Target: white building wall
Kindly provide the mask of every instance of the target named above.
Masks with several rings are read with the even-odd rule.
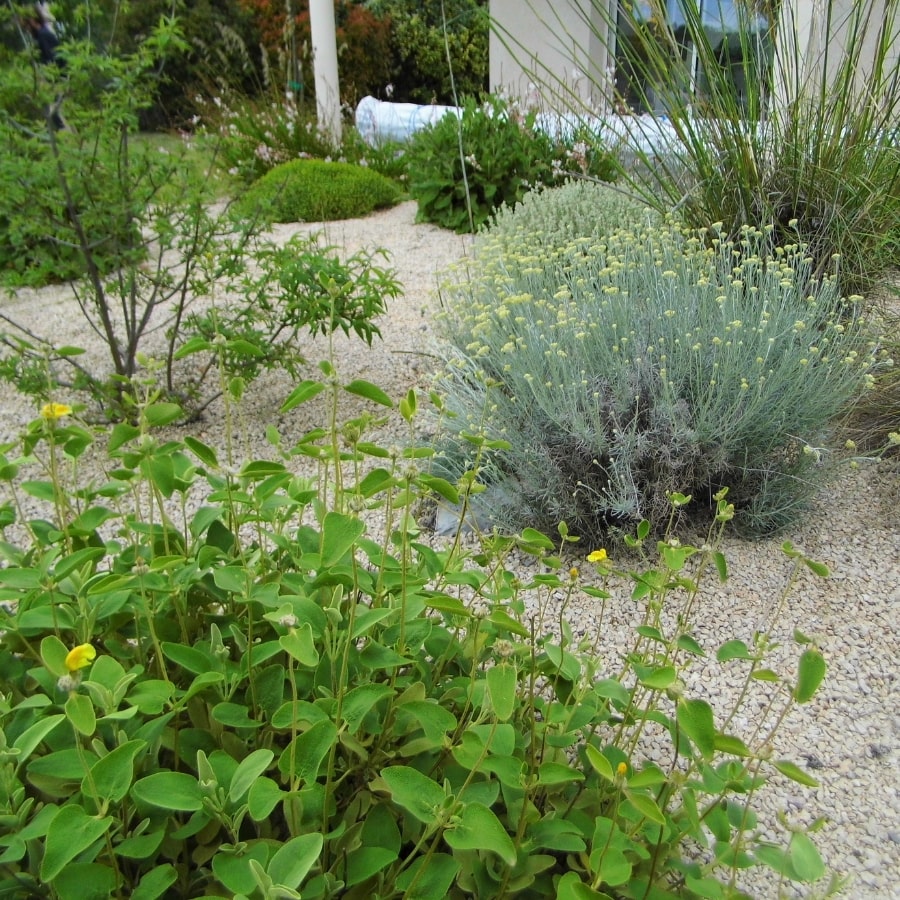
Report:
[[[557,92],[566,100],[577,99],[591,106],[602,101],[607,63],[603,37],[605,33],[603,18],[594,7],[592,0],[491,0],[490,11],[495,27],[491,29],[489,52],[490,63],[489,78],[491,91],[519,99],[531,105],[550,106]]]

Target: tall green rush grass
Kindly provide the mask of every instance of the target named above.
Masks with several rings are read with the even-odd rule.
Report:
[[[703,227],[722,221],[726,234],[735,238],[743,225],[772,226],[775,242],[806,244],[820,274],[832,266],[835,254],[841,258],[841,279],[844,290],[865,292],[894,261],[900,217],[900,0],[854,3],[842,12],[835,3],[824,4],[824,18],[815,21],[808,36],[792,4],[735,2],[741,60],[725,66],[719,44],[704,27],[699,4],[679,3],[685,24],[674,27],[662,0],[630,5],[593,1],[582,10],[577,35],[559,15],[530,0],[528,4],[557,41],[583,56],[589,45],[605,47],[611,62],[617,55],[620,72],[631,71],[630,97],[637,106],[667,116],[678,141],[663,153],[636,147],[632,160],[621,162],[622,177],[652,206],[663,212],[677,209],[690,227]],[[574,90],[553,77],[548,68],[535,73],[531,62],[528,68],[557,113],[582,116],[591,113]],[[604,115],[626,103],[607,76],[586,72]],[[624,116],[624,125],[638,136],[647,137],[656,126],[652,119]],[[515,57],[525,59],[524,48],[495,20],[494,27]],[[629,39],[616,41],[617,16],[629,25]]]

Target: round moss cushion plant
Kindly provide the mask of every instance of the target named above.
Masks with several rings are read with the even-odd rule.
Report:
[[[401,190],[394,182],[374,171],[357,165],[313,159],[298,159],[280,165],[272,169],[254,183],[236,204],[236,212],[241,218],[254,217],[266,223],[278,223],[324,221],[360,217],[378,209],[393,205],[401,197]]]

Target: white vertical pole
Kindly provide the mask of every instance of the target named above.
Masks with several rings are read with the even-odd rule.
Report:
[[[341,120],[334,7],[333,0],[310,0],[309,8],[317,113],[319,128],[337,148],[340,144],[341,138]]]

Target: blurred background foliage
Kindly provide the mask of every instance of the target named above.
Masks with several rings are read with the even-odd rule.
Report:
[[[184,50],[166,58],[154,103],[142,114],[142,126],[148,130],[184,127],[198,111],[198,98],[229,88],[251,97],[275,87],[293,91],[301,101],[314,100],[308,0],[144,0],[138,3],[121,0],[59,0],[50,4],[61,40],[85,40],[100,52],[130,54],[162,17],[176,17],[187,45]],[[488,87],[488,0],[450,0],[443,5],[435,0],[370,0],[363,2],[336,0],[335,15],[342,103],[352,107],[366,94],[401,102],[454,103],[447,63],[448,46],[458,95],[481,95]],[[0,8],[0,66],[27,45],[14,13],[26,13],[30,4],[15,3]]]

